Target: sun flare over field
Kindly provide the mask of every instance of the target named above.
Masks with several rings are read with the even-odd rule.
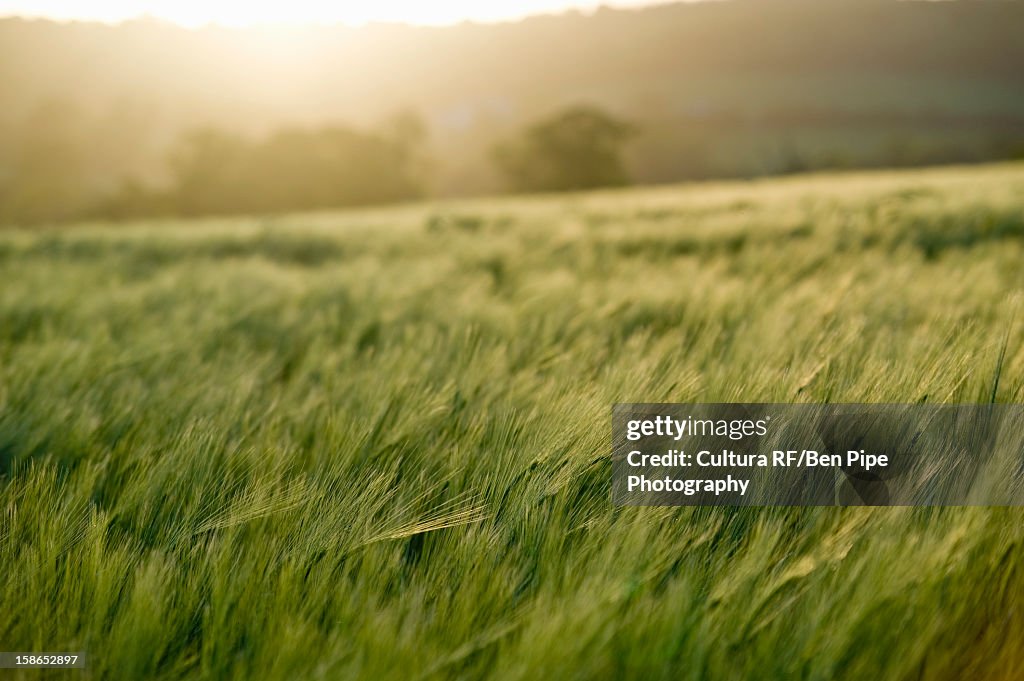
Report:
[[[592,10],[602,5],[629,6],[652,4],[652,0],[621,0],[609,3],[598,0],[489,0],[482,2],[471,0],[438,0],[431,2],[416,0],[380,0],[374,3],[358,2],[334,2],[327,0],[291,0],[287,2],[240,2],[236,0],[100,0],[84,3],[79,0],[0,0],[0,15],[17,15],[68,20],[86,20],[114,22],[146,16],[194,27],[212,24],[231,26],[245,26],[275,24],[330,24],[337,23],[359,25],[371,22],[394,22],[414,24],[441,25],[467,21],[494,21],[518,19],[531,14],[559,12],[572,9]]]

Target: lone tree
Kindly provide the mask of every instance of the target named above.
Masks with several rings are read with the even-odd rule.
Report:
[[[528,127],[518,139],[499,144],[494,150],[494,161],[513,189],[520,191],[555,191],[627,185],[630,181],[622,159],[622,146],[636,131],[632,125],[592,106],[575,106]]]

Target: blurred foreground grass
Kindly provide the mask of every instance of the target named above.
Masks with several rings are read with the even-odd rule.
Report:
[[[59,678],[365,679],[734,678],[1010,679],[1024,677],[1024,511],[1009,509],[616,509],[610,503],[610,405],[617,401],[1022,401],[1024,397],[1024,165],[812,178],[404,207],[370,212],[0,232],[0,649],[89,651],[91,668]]]

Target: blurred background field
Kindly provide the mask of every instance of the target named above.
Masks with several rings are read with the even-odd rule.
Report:
[[[1024,3],[1011,0],[924,2],[885,0],[733,0],[535,16],[514,23],[412,26],[398,24],[190,28],[146,18],[117,25],[0,18],[0,223],[23,225],[80,219],[264,212],[346,206],[430,197],[466,197],[537,188],[508,177],[494,157],[495,147],[571,107],[590,106],[633,125],[636,134],[621,145],[624,172],[602,176],[594,185],[753,177],[825,169],[934,165],[1012,159],[1024,156]],[[547,189],[574,188],[555,181]]]
[[[829,175],[540,196],[438,201],[379,209],[229,218],[82,223],[67,229],[12,229],[0,232],[0,608],[0,639],[8,649],[87,650],[91,665],[82,678],[293,678],[1006,679],[1024,675],[1024,529],[1017,509],[667,509],[615,508],[610,501],[610,406],[619,401],[713,401],[1020,402],[1023,389],[1024,165],[1004,165]]]

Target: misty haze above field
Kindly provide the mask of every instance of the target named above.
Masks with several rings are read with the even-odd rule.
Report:
[[[115,23],[149,17],[189,27],[220,26],[247,27],[274,25],[340,25],[358,26],[370,23],[392,23],[440,26],[474,21],[481,22],[512,21],[535,15],[574,11],[590,11],[606,5],[616,7],[633,7],[664,3],[664,0],[488,0],[484,2],[469,0],[435,0],[429,3],[406,0],[376,0],[372,3],[336,2],[329,0],[292,0],[288,2],[240,3],[234,0],[91,0],[87,3],[56,0],[0,0],[0,16],[17,16],[76,21],[97,21]]]
[[[500,188],[487,154],[495,141],[568,104],[594,103],[636,124],[642,133],[629,148],[630,171],[637,182],[757,175],[814,168],[983,160],[1017,155],[1024,141],[1024,3],[1009,1],[900,2],[892,0],[734,0],[535,17],[515,23],[434,27],[387,25],[248,30],[217,28],[191,30],[150,20],[115,25],[0,19],[0,154],[8,149],[26,121],[45,102],[56,102],[87,123],[90,137],[104,142],[94,157],[96,182],[113,183],[130,174],[159,178],[169,146],[186,130],[209,125],[254,134],[285,125],[315,125],[334,122],[370,127],[399,110],[414,110],[426,120],[435,170],[432,191],[443,196],[491,192]]]

